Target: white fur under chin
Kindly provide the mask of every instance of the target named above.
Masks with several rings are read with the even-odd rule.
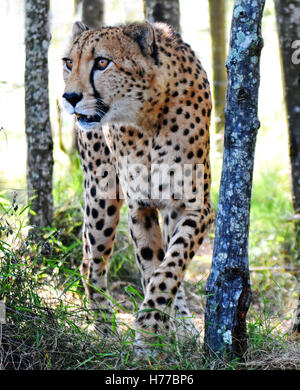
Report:
[[[84,131],[99,130],[97,129],[101,128],[101,122],[82,122],[76,121],[76,124],[80,130]]]

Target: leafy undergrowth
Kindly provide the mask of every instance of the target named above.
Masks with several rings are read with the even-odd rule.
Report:
[[[98,334],[93,327],[93,315],[89,310],[83,294],[78,267],[81,250],[80,208],[59,211],[55,227],[41,231],[39,238],[31,237],[24,221],[30,208],[19,209],[14,202],[6,202],[4,215],[1,220],[0,263],[1,284],[0,299],[4,299],[6,308],[6,324],[1,325],[0,362],[0,369],[26,370],[30,369],[51,370],[80,369],[158,369],[163,370],[244,369],[300,369],[299,341],[291,339],[288,333],[279,329],[266,311],[266,302],[262,301],[262,311],[259,305],[249,313],[249,347],[244,360],[224,361],[206,357],[202,343],[198,343],[191,337],[182,342],[171,339],[160,338],[156,349],[159,353],[149,358],[137,357],[134,348],[134,332],[131,327],[134,314],[140,303],[141,290],[138,280],[138,274],[134,264],[133,252],[125,230],[126,210],[122,212],[120,229],[117,236],[115,253],[110,274],[111,291],[116,316],[109,327],[106,335]],[[197,314],[197,323],[203,335],[203,312],[205,297],[204,289],[205,279],[190,281],[185,286],[191,303],[190,290],[195,299],[194,307],[201,301],[201,309]],[[69,215],[72,215],[72,224],[68,223]]]

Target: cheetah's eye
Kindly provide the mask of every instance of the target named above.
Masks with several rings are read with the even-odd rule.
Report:
[[[101,58],[96,59],[96,64],[95,68],[98,70],[105,70],[110,63],[111,61],[105,58],[99,57]]]
[[[72,70],[73,61],[72,60],[67,58],[63,58],[63,60],[67,69],[70,71]]]

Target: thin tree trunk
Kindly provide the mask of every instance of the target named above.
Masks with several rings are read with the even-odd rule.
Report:
[[[166,23],[173,27],[177,32],[180,32],[180,11],[179,0],[144,0],[144,10],[145,18],[151,23],[157,22],[161,22]]]
[[[225,106],[225,99],[227,78],[225,66],[226,56],[226,32],[225,17],[226,15],[225,0],[209,0],[210,30],[212,45],[212,57],[213,79],[213,93],[214,103],[215,125],[215,130],[217,137],[217,150],[220,151],[223,149],[222,140],[224,136],[225,118],[224,112]]]
[[[49,114],[48,81],[48,49],[50,38],[50,33],[48,21],[49,5],[49,0],[26,0],[25,42],[26,48],[25,81],[25,100],[26,122],[27,154],[27,187],[29,200],[34,197],[31,209],[36,215],[30,214],[30,224],[41,227],[48,226],[52,223],[53,211],[52,184],[53,154],[52,156],[53,146]]]
[[[292,180],[292,192],[293,206],[295,214],[300,214],[300,70],[300,9],[300,0],[275,0],[277,25],[280,47],[282,69],[284,93],[287,113],[289,138],[289,149],[291,166]],[[300,264],[300,223],[299,219],[295,218],[295,228],[297,251],[297,263]],[[300,332],[300,297],[299,295],[298,310],[295,320],[294,326],[294,330]]]
[[[104,11],[104,0],[83,0],[82,7],[82,22],[92,29],[99,29],[103,25]]]
[[[261,35],[261,22],[265,0],[235,0],[232,19],[230,43],[230,51],[226,64],[228,75],[228,83],[226,99],[224,150],[223,165],[216,225],[216,230],[212,266],[211,272],[207,284],[207,300],[205,324],[205,344],[207,351],[225,357],[241,356],[247,349],[246,315],[250,305],[251,295],[248,258],[249,219],[255,146],[257,131],[260,126],[257,113],[259,83],[260,79],[259,69],[260,55],[263,42]]]

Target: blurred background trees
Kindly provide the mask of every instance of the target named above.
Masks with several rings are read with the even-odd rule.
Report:
[[[180,11],[179,0],[144,0],[144,11],[145,17],[150,23],[157,22],[162,22],[166,23],[170,25],[178,32],[180,32]]]
[[[216,146],[218,151],[222,151],[225,122],[225,117],[224,113],[225,109],[225,99],[227,79],[225,64],[227,52],[226,21],[226,7],[225,0],[209,0],[209,17],[211,41],[212,59],[212,84],[214,103],[215,129],[216,137]]]
[[[299,268],[300,264],[300,74],[299,70],[300,64],[300,55],[295,56],[296,49],[300,47],[300,22],[299,18],[300,12],[300,2],[297,0],[275,0],[277,28],[278,32],[281,58],[283,87],[283,93],[285,101],[289,138],[289,152],[291,168],[291,182],[292,200],[294,212],[293,222],[295,226],[296,246],[296,263]],[[299,296],[299,302],[294,326],[294,330],[300,331],[300,294]]]
[[[91,28],[96,29],[100,28],[103,24],[104,20],[104,0],[80,0],[82,8],[82,19],[81,17],[82,22]]]

